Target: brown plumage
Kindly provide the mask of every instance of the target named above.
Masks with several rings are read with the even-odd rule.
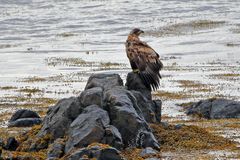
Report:
[[[139,39],[139,35],[144,32],[138,28],[134,28],[130,33],[126,42],[126,49],[127,55],[129,59],[131,67],[133,70],[133,72],[138,73],[143,82],[147,88],[155,90],[159,87],[160,80],[161,76],[159,72],[162,69],[163,65],[159,58],[159,57],[158,53],[151,48],[148,44],[144,42]]]

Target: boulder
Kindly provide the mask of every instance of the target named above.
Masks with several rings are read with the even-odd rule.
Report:
[[[42,137],[48,134],[49,134],[52,136],[53,140],[64,137],[69,129],[70,124],[74,121],[77,116],[81,113],[83,109],[80,104],[79,99],[75,97],[72,97],[64,99],[61,100],[54,106],[49,109],[46,116],[43,121],[42,125],[43,125],[37,136],[40,137]]]
[[[150,123],[154,123],[162,121],[161,120],[161,101],[159,100],[153,101],[146,98],[141,92],[133,90],[131,90],[131,91],[136,99],[137,100],[136,102],[138,106],[140,109],[141,113],[138,112],[138,114],[142,114],[146,121]]]
[[[105,129],[109,124],[110,122],[109,117],[107,112],[96,105],[93,105],[86,107],[83,111],[71,124],[68,133],[68,142],[67,140],[65,149],[66,153],[75,147],[84,147],[94,142],[100,142],[103,138],[105,134]]]
[[[118,74],[94,74],[90,76],[88,80],[86,85],[85,90],[96,87],[100,87],[104,90],[110,89],[114,87],[115,86],[122,86],[123,84],[123,82],[121,78]]]
[[[17,111],[12,115],[12,116],[9,121],[9,122],[13,122],[19,119],[24,118],[40,118],[40,117],[36,112],[26,109],[21,109]]]
[[[82,148],[75,149],[75,151],[68,153],[70,154],[66,156],[62,159],[67,160],[86,160],[90,159],[103,160],[122,160],[122,157],[120,156],[120,152],[116,149],[112,147],[102,147],[101,144],[97,144],[90,147]]]
[[[121,134],[125,147],[133,146],[138,147],[151,147],[159,149],[159,145],[157,141],[154,137],[147,123],[144,118],[143,114],[137,104],[137,100],[136,99],[131,92],[122,87],[114,87],[114,88],[107,90],[104,94],[105,100],[104,98],[105,108],[109,113],[109,114],[112,126],[113,125],[118,129]]]
[[[152,100],[151,90],[150,90],[146,87],[142,81],[142,80],[139,75],[139,74],[133,72],[129,72],[131,73],[128,73],[126,82],[125,86],[126,86],[128,90],[133,90],[138,91],[145,97],[149,100]]]
[[[102,143],[107,144],[116,148],[119,150],[123,149],[123,145],[124,147],[122,140],[121,134],[120,133],[116,127],[112,125],[110,125],[106,127],[105,130],[105,135],[102,141]]]
[[[48,149],[47,156],[47,157],[49,160],[52,159],[57,159],[63,156],[64,154],[64,150],[65,144],[64,139],[59,138],[55,140],[53,144],[52,143]]]
[[[9,137],[11,138],[8,138],[6,145],[5,144],[4,149],[12,151],[15,151],[19,145],[18,141],[13,137]]]
[[[99,106],[102,106],[103,102],[103,89],[100,87],[95,87],[93,88],[87,89],[82,92],[79,98],[79,100],[81,104],[83,107],[87,107],[87,106],[95,104]]]
[[[106,148],[101,150],[99,158],[99,160],[122,160],[121,156],[119,155],[119,151],[117,149],[110,147],[111,148]]]
[[[42,119],[40,118],[20,118],[22,119],[18,119],[14,121],[12,121],[8,123],[8,127],[32,127],[33,125],[37,125],[42,123]]]
[[[240,102],[231,100],[223,99],[209,99],[205,100],[202,100],[189,106],[188,110],[187,108],[187,113],[188,115],[195,114],[203,116],[204,118],[211,119],[230,118],[240,118]]]

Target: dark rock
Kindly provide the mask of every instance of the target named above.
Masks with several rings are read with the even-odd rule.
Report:
[[[65,144],[64,139],[59,138],[55,140],[53,144],[49,147],[47,154],[48,159],[51,160],[49,159],[59,158],[63,156],[64,154],[64,150]]]
[[[167,122],[161,122],[160,125],[161,125],[165,128],[163,129],[167,129],[169,127],[169,123]]]
[[[114,87],[115,86],[121,86],[123,85],[123,81],[122,80],[118,74],[94,74],[90,76],[88,80],[87,84],[85,88],[85,90],[96,87],[100,87],[104,90],[110,89]]]
[[[119,131],[121,134],[125,147],[134,146],[139,147],[143,147],[142,144],[146,147],[160,148],[159,147],[158,142],[157,142],[152,133],[142,114],[140,109],[137,105],[136,99],[131,92],[127,90],[122,87],[115,87],[105,92],[104,97],[105,97],[104,101],[106,110],[108,110],[111,121],[111,124],[115,126]],[[148,139],[141,139],[141,137],[144,137]]]
[[[197,103],[194,103],[188,108],[187,113],[188,115],[193,114],[195,114],[203,116],[204,118],[211,119],[230,118],[240,118],[240,102],[235,101],[231,100],[221,99],[210,99],[206,100],[202,100]]]
[[[161,117],[161,109],[160,110],[158,105],[154,102],[150,100],[149,100],[145,97],[138,91],[135,91],[133,90],[131,91],[136,99],[136,102],[138,106],[141,109],[139,110],[135,110],[138,111],[138,114],[142,114],[144,118],[147,122],[152,123],[160,122],[159,118],[159,114]],[[157,100],[156,102],[158,102]],[[161,108],[161,106],[159,107]]]
[[[40,116],[35,112],[30,110],[24,109],[20,109],[22,110],[19,110],[14,113],[9,121],[10,122],[12,122],[22,118],[40,118]]]
[[[4,147],[5,143],[4,145],[4,140],[0,138],[0,148],[3,147]]]
[[[150,90],[146,87],[142,81],[142,80],[139,75],[139,74],[133,72],[129,72],[131,73],[128,73],[126,82],[125,86],[126,86],[128,90],[135,90],[140,92],[145,97],[149,100],[152,100],[151,90]]]
[[[46,116],[43,121],[43,126],[38,134],[38,137],[42,137],[47,134],[51,134],[53,139],[61,138],[65,135],[68,130],[70,125],[81,112],[82,112],[83,108],[82,108],[78,99],[79,98],[74,97],[70,97],[70,98],[60,100],[56,105],[49,109],[49,110]]]
[[[8,127],[32,127],[33,125],[37,125],[42,123],[42,119],[40,118],[20,118],[22,119],[18,119],[14,121],[9,122]]]
[[[95,104],[95,105],[102,106],[103,102],[103,89],[100,87],[93,87],[95,88],[88,89],[83,91],[80,96],[79,99],[82,106],[87,107],[87,106]]]
[[[76,147],[84,147],[94,142],[99,142],[103,139],[105,132],[105,127],[107,127],[108,126],[110,122],[109,117],[107,112],[96,105],[93,105],[86,107],[83,111],[72,123],[69,130],[69,137],[67,142],[66,143],[65,151],[67,152],[73,148]]]
[[[180,129],[184,126],[186,125],[183,124],[178,124],[173,127],[178,130],[179,129]]]
[[[70,155],[68,155],[66,159],[69,160],[85,160],[84,156],[85,157],[89,157],[85,159],[87,160],[88,159],[93,159],[91,158],[98,160],[122,160],[122,158],[119,153],[121,153],[116,149],[111,147],[103,148],[99,147],[101,146],[96,145],[91,147],[78,149],[75,151],[70,153]]]
[[[124,144],[123,146],[123,144],[121,135],[117,128],[111,125],[110,125],[106,127],[105,130],[105,135],[102,141],[102,143],[106,144],[110,144],[109,145],[114,147],[120,150],[123,149]]]
[[[160,147],[156,139],[152,133],[153,132],[147,131],[141,131],[139,135],[138,134],[137,145],[138,146],[142,147],[140,148],[153,147],[155,149],[159,150],[160,148]]]
[[[87,156],[92,154],[91,151],[85,148],[84,148],[77,150],[70,154],[66,159],[69,160],[78,160],[83,159],[83,156]]]
[[[119,155],[119,151],[117,149],[113,148],[105,148],[107,149],[102,149],[100,155],[99,160],[122,160],[121,156]]]
[[[160,100],[153,100],[154,105],[153,106],[155,114],[155,115],[157,122],[161,122],[161,116],[162,112],[161,114],[162,108],[162,101]]]
[[[157,153],[153,148],[149,147],[148,147],[144,149],[143,149],[140,154],[141,157],[152,155],[157,154]]]
[[[19,145],[19,144],[15,138],[14,137],[10,137],[9,139],[8,137],[7,143],[4,148],[4,149],[12,151],[15,151]]]

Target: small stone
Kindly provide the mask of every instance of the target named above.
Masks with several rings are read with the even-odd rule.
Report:
[[[175,127],[176,130],[183,128],[182,127],[186,125],[183,124],[179,124],[175,125]]]
[[[148,148],[143,149],[140,154],[141,157],[152,155],[157,153],[153,148],[149,147],[146,147]]]
[[[10,137],[9,139],[8,137],[7,143],[4,148],[7,150],[14,151],[16,150],[19,145],[19,144],[15,138],[14,137]]]
[[[3,139],[0,138],[0,147],[4,147],[4,143]]]
[[[167,129],[169,127],[169,123],[165,122],[161,122],[161,125],[165,128],[163,129]]]

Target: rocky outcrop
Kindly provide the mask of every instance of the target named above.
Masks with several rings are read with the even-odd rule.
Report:
[[[142,112],[137,104],[137,100],[131,92],[127,90],[120,86],[107,90],[104,95],[106,107],[105,105],[106,110],[108,110],[111,122],[119,131],[121,133],[125,147],[133,146],[138,147],[150,147],[159,148],[159,146],[157,142],[152,134],[150,129],[146,121],[145,120]],[[144,138],[141,136],[146,136]]]
[[[65,149],[66,153],[75,147],[84,147],[94,142],[101,142],[105,134],[105,129],[109,124],[110,122],[109,117],[107,112],[96,105],[93,105],[86,107],[83,111],[71,124],[68,133],[69,138],[67,142],[66,141],[66,145]]]
[[[129,73],[128,73],[127,77],[126,84],[125,84],[128,90],[133,90],[138,91],[145,97],[149,100],[152,100],[151,92],[152,91],[148,89],[143,83],[141,79],[138,74],[134,73],[135,72],[131,72]]]
[[[16,111],[12,116],[8,123],[8,127],[30,127],[34,125],[37,125],[42,123],[42,119],[40,117],[36,112],[29,110],[25,109],[21,109],[21,110]]]
[[[188,115],[192,115],[196,114],[208,119],[212,119],[231,118],[240,118],[240,102],[235,101],[231,100],[223,99],[210,99],[206,100],[202,100],[196,103],[194,103],[189,106],[188,105],[187,113]]]
[[[90,77],[83,92],[77,97],[73,97],[62,99],[54,106],[49,108],[46,116],[43,120],[41,129],[36,135],[35,140],[27,140],[30,144],[29,151],[36,151],[48,148],[48,160],[63,156],[69,159],[80,159],[85,155],[99,160],[103,159],[116,160],[121,159],[121,157],[118,150],[121,150],[127,147],[137,147],[142,148],[151,147],[155,149],[159,149],[159,145],[152,132],[147,122],[155,123],[160,122],[161,116],[161,100],[152,101],[149,95],[150,91],[143,87],[137,74],[130,73],[128,76],[127,87],[123,86],[123,82],[119,75],[115,74],[95,74]],[[96,142],[112,146],[100,148],[96,146],[94,147],[86,147]],[[135,83],[136,86],[131,87],[132,82],[128,82],[134,78],[138,79],[138,83]],[[140,91],[137,85],[142,86]],[[28,147],[24,147],[26,152]],[[27,146],[26,144],[20,146]]]
[[[97,87],[101,87],[104,90],[110,89],[116,86],[122,86],[123,84],[123,82],[121,78],[118,74],[94,74],[90,76],[86,85],[85,90],[88,89]]]
[[[56,105],[52,107],[48,110],[47,115],[44,119],[43,121],[43,125],[39,133],[38,132],[38,137],[42,137],[48,134],[51,134],[52,137],[55,141],[55,139],[64,137],[69,129],[69,127],[71,124],[78,116],[82,111],[83,110],[77,97],[71,97],[69,98],[63,99],[59,101]]]

